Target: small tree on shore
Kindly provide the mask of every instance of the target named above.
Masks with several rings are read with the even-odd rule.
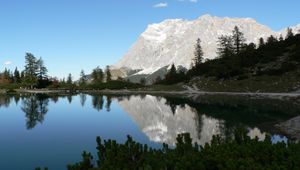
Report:
[[[111,76],[112,77],[111,73],[110,68],[108,65],[106,68],[106,82],[110,82],[112,80]]]
[[[84,72],[84,70],[81,70],[80,74],[79,85],[81,86],[86,84],[86,76]]]
[[[104,74],[101,68],[98,67],[94,69],[91,76],[92,76],[93,83],[102,83],[104,78]]]
[[[21,81],[21,77],[20,73],[17,68],[15,68],[14,75],[14,83],[20,83]]]
[[[67,78],[67,83],[68,85],[72,85],[73,83],[73,79],[71,74],[70,72]]]

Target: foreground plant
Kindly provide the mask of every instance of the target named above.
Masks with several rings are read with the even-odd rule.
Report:
[[[68,165],[68,170],[105,170],[110,169],[114,170],[118,169],[139,170],[141,169],[152,170],[179,170],[224,169],[300,169],[300,144],[292,142],[272,144],[270,137],[267,137],[265,141],[260,141],[257,139],[250,139],[247,135],[247,130],[237,129],[235,132],[234,139],[224,139],[218,136],[214,136],[211,144],[207,144],[203,147],[196,144],[192,144],[192,140],[189,134],[184,134],[178,135],[175,148],[169,148],[167,144],[163,144],[162,149],[154,149],[136,142],[129,135],[127,141],[123,144],[119,144],[113,140],[102,141],[100,137],[97,137],[97,149],[98,160],[95,162],[92,155],[85,151],[82,155],[83,161],[73,165]]]

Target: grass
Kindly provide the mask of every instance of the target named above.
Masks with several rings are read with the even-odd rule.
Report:
[[[192,80],[187,84],[191,86],[196,85],[201,91],[222,92],[292,92],[296,91],[300,89],[300,70],[295,72],[290,72],[283,74],[279,76],[274,76],[266,75],[251,77],[247,79],[239,80],[215,80],[214,78],[200,77]]]
[[[186,90],[181,86],[183,85],[181,82],[180,84],[170,85],[155,85],[149,86],[145,88],[144,89],[144,90],[149,91],[181,91]]]

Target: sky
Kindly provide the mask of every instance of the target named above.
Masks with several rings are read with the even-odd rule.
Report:
[[[255,19],[260,23],[268,26],[277,31],[286,27],[296,25],[300,23],[300,16],[299,12],[300,0],[185,0],[0,0],[0,71],[6,68],[13,69],[17,66],[21,71],[24,67],[24,59],[26,51],[34,54],[37,58],[42,57],[49,71],[49,75],[61,78],[66,77],[70,72],[74,78],[78,78],[82,69],[87,73],[91,72],[93,68],[99,66],[103,68],[107,65],[111,65],[117,62],[129,49],[149,24],[161,22],[166,19],[181,18],[191,20],[195,19],[205,14],[223,17],[249,17]]]

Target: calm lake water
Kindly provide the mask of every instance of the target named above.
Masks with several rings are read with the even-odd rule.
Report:
[[[80,161],[82,151],[86,150],[96,154],[96,136],[100,136],[104,139],[113,139],[123,143],[129,133],[137,141],[158,148],[164,143],[175,145],[177,134],[189,132],[194,141],[203,144],[210,141],[213,135],[220,135],[224,137],[231,136],[235,127],[240,126],[246,127],[249,131],[249,136],[264,139],[267,134],[271,135],[274,142],[288,139],[275,128],[275,124],[290,119],[299,115],[300,111],[299,101],[292,99],[277,99],[241,96],[199,96],[194,98],[197,102],[177,98],[146,95],[132,96],[121,96],[87,95],[83,94],[63,96],[52,95],[23,94],[25,95],[0,95],[0,169],[7,170],[31,170],[39,166],[47,166],[51,170],[61,170],[66,169],[66,165]]]

